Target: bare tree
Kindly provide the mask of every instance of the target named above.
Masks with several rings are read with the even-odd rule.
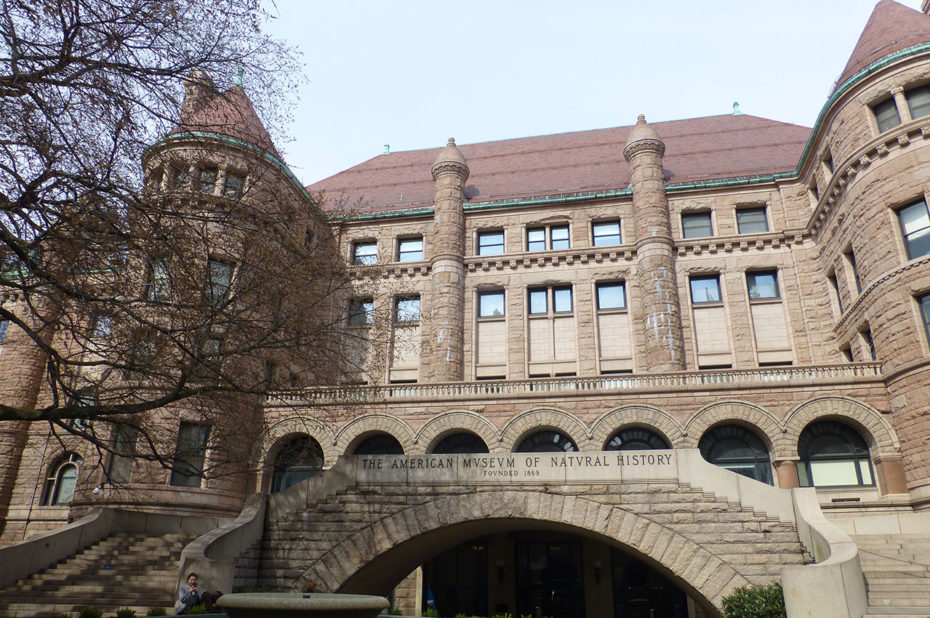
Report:
[[[298,71],[294,52],[261,32],[262,22],[269,17],[258,0],[0,0],[0,105],[0,322],[5,322],[7,345],[29,346],[41,374],[34,396],[7,396],[13,391],[0,388],[0,422],[48,421],[64,441],[76,436],[121,457],[121,435],[141,436],[136,453],[177,469],[177,416],[194,412],[216,435],[251,434],[260,430],[260,396],[280,387],[339,382],[350,362],[345,308],[356,287],[325,215],[284,167],[265,126],[275,132],[286,117],[281,94],[292,91]],[[217,469],[245,459],[249,439],[242,439],[240,451],[228,443]],[[248,94],[237,84],[247,74]]]

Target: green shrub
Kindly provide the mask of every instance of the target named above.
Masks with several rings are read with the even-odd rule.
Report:
[[[388,613],[390,615],[396,615],[400,616],[404,615],[402,610],[396,607],[391,609]]]
[[[723,599],[724,618],[786,618],[783,590],[779,584],[774,583],[768,586],[757,586],[745,587],[737,589]]]
[[[207,612],[205,605],[202,603],[189,607],[184,613],[185,615],[189,615],[206,614]]]
[[[146,614],[146,616],[163,616],[167,615],[166,609],[162,608],[150,608]]]
[[[102,618],[103,614],[103,610],[99,608],[95,607],[85,607],[80,609],[78,614],[78,618]]]
[[[421,615],[421,616],[426,617],[438,617],[439,615],[437,610],[433,609],[426,609]]]
[[[128,608],[121,608],[117,610],[115,614],[115,618],[136,618],[136,613],[134,609]]]

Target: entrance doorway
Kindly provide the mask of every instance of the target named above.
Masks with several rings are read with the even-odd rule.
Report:
[[[524,616],[560,618],[573,618],[584,615],[584,583],[582,573],[582,557],[581,542],[574,540],[557,542],[536,540],[532,541],[518,541],[515,548],[516,564],[516,596],[517,614]]]

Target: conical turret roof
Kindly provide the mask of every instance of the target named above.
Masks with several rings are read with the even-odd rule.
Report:
[[[890,0],[880,0],[875,7],[847,63],[835,85],[834,90],[853,75],[873,62],[887,55],[919,43],[930,41],[930,17],[920,12]]]
[[[182,117],[180,125],[171,133],[198,131],[215,133],[243,140],[262,149],[280,159],[280,155],[273,143],[269,133],[259,118],[246,93],[241,86],[235,86],[225,91],[218,93],[186,117]]]

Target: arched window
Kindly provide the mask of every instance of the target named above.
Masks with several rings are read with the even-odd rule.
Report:
[[[51,466],[46,480],[42,504],[46,506],[66,506],[72,501],[81,464],[83,459],[75,453],[68,453]]]
[[[399,455],[404,454],[403,447],[395,437],[386,433],[378,433],[369,437],[360,443],[355,449],[353,455]]]
[[[489,453],[489,448],[480,437],[470,432],[457,432],[449,435],[442,439],[431,452],[437,454],[485,453]]]
[[[516,450],[516,452],[573,452],[578,450],[574,442],[567,436],[559,432],[551,430],[542,430],[534,433],[522,440]]]
[[[721,425],[706,432],[699,442],[699,449],[704,459],[713,464],[741,475],[772,485],[771,465],[767,449],[761,439],[748,429],[738,425]]]
[[[857,432],[844,424],[833,421],[820,421],[807,426],[800,435],[798,443],[798,450],[801,460],[798,470],[799,478],[801,486],[874,486],[874,478],[867,444]]]
[[[292,437],[282,448],[275,459],[270,489],[270,493],[280,492],[300,482],[313,476],[322,469],[324,460],[321,448],[317,441],[306,435]]]
[[[664,438],[652,431],[644,428],[630,427],[619,431],[612,436],[607,442],[604,447],[604,451],[625,450],[638,450],[667,449],[671,448]]]

